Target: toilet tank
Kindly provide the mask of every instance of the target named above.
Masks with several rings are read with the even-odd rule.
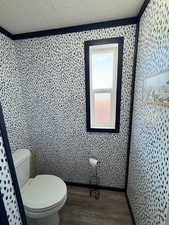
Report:
[[[12,154],[15,167],[17,177],[20,188],[21,189],[26,184],[30,177],[31,167],[31,154],[30,150],[26,149],[18,149]]]

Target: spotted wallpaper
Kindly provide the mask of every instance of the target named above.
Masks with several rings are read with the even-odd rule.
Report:
[[[18,148],[28,148],[37,153],[38,163],[40,173],[50,173],[55,174],[67,181],[75,182],[88,183],[91,171],[88,165],[88,158],[92,156],[97,157],[101,162],[101,168],[99,172],[101,179],[101,184],[107,186],[124,187],[129,117],[130,94],[131,88],[135,30],[135,25],[100,30],[69,34],[15,42],[0,33],[0,99],[3,109],[7,130],[12,151],[14,151]],[[86,133],[85,93],[84,54],[83,44],[85,40],[115,37],[117,36],[125,36],[124,49],[124,59],[121,114],[121,129],[120,134],[108,134]],[[21,224],[17,203],[11,181],[10,174],[4,150],[2,137],[0,135],[0,189],[2,194],[9,219],[10,225],[17,225]]]
[[[25,101],[22,95],[22,89],[20,79],[19,81],[18,67],[16,59],[16,52],[14,42],[7,37],[0,33],[0,101],[2,105],[4,113],[5,120],[12,151],[14,151],[18,148],[22,148],[25,144],[27,146],[29,142],[29,139],[27,131],[27,127],[26,110]]]
[[[99,170],[101,185],[124,188],[127,150],[127,146],[129,123],[130,95],[131,89],[133,59],[135,35],[135,24],[125,26],[103,29],[38,38],[23,40],[19,40],[15,42],[19,74],[23,93],[23,97],[26,103],[28,130],[31,142],[31,149],[38,154],[39,162],[39,173],[50,173],[55,174],[64,179],[65,181],[83,183],[89,183],[89,176],[91,171],[88,164],[89,157],[97,157],[101,162],[101,167]],[[84,41],[88,40],[108,38],[124,36],[124,50],[122,86],[121,115],[121,125],[119,134],[97,133],[86,133],[86,126],[85,83],[84,58]]]
[[[22,221],[20,215],[17,200],[14,191],[13,185],[8,163],[7,160],[2,137],[0,131],[0,194],[2,195],[5,208],[6,208],[6,212],[8,217],[9,225],[22,225]]]
[[[139,41],[138,56],[135,91],[134,108],[134,113],[132,133],[129,178],[128,194],[137,225],[163,225],[166,217],[166,214],[169,201],[169,107],[159,106],[161,105],[144,104],[142,100],[142,91],[144,79],[156,73],[169,69],[169,0],[151,0],[146,10],[141,19]]]

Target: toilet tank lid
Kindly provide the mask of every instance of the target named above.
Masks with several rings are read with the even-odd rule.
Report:
[[[31,157],[31,153],[30,150],[26,149],[19,149],[17,150],[12,154],[15,167],[16,167],[22,163],[26,159]]]

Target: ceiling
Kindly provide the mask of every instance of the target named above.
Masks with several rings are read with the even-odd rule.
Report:
[[[138,13],[144,1],[145,0],[0,0],[0,26],[13,34],[51,29],[85,24],[117,19],[132,17],[137,16]]]

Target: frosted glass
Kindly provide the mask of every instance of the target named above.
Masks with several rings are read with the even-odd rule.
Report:
[[[98,122],[110,122],[111,120],[111,94],[107,93],[96,93],[95,96],[94,100],[95,102],[94,107],[95,105],[95,121]]]
[[[112,88],[113,84],[113,53],[93,53],[92,56],[92,88],[95,89],[101,89]]]

